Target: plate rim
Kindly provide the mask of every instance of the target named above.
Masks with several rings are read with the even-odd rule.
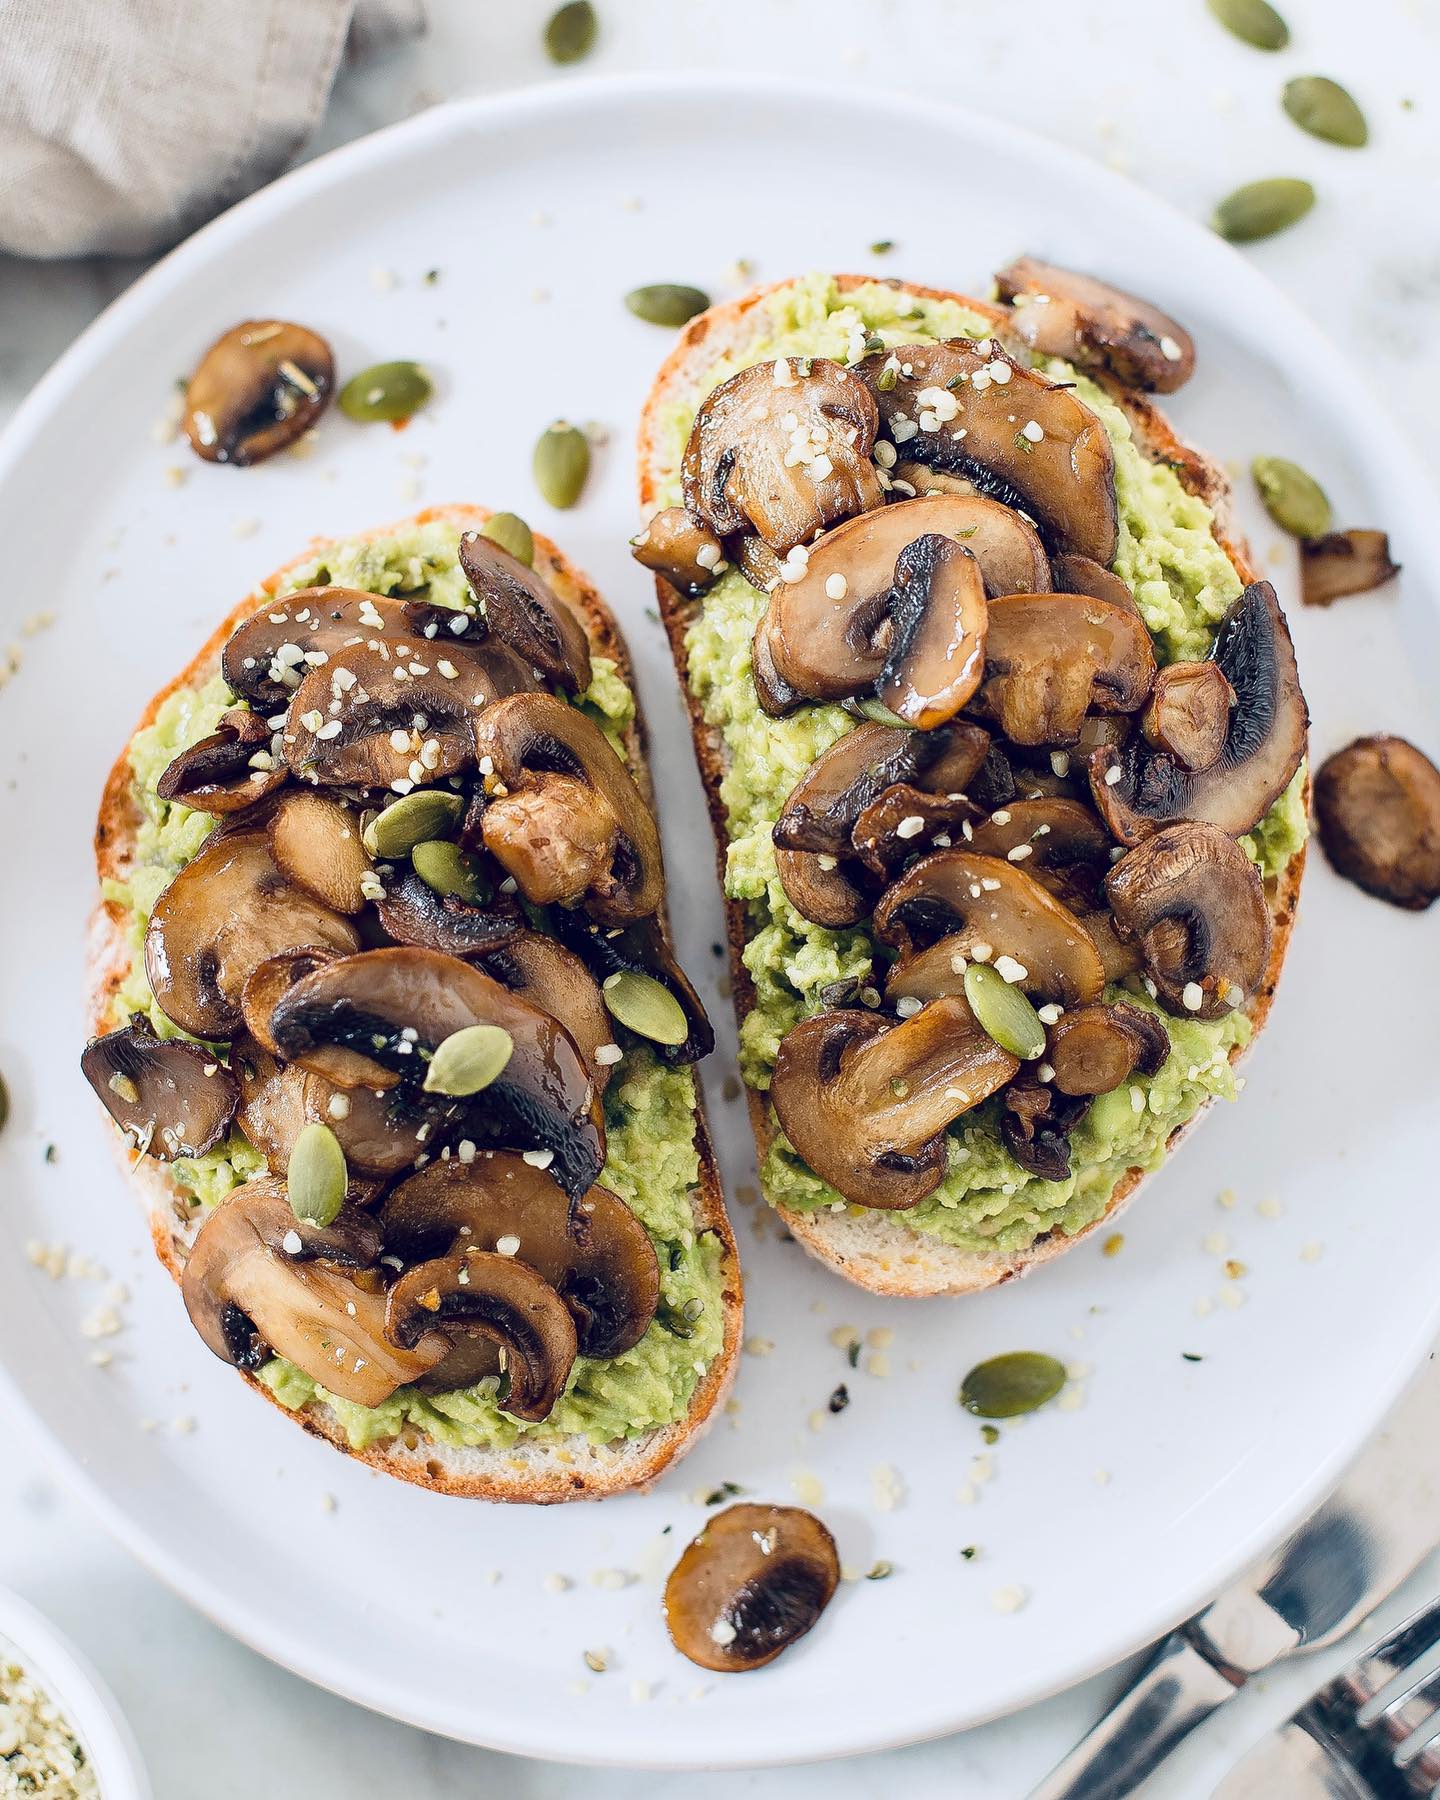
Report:
[[[728,72],[703,76],[683,70],[571,76],[493,94],[450,99],[322,154],[251,194],[171,249],[110,302],[46,370],[0,433],[0,490],[44,424],[55,401],[85,384],[110,345],[147,311],[151,295],[172,286],[265,219],[435,138],[558,110],[634,105],[654,96],[702,105],[729,98],[779,98],[806,107],[861,104],[873,113],[1011,147],[1087,186],[1102,200],[1108,191],[1187,235],[1228,272],[1246,303],[1260,306],[1282,327],[1279,366],[1339,369],[1340,352],[1322,328],[1253,263],[1171,202],[1064,144],[970,109],[917,96],[892,86],[857,91],[845,82]],[[223,1631],[291,1673],[375,1712],[421,1729],[498,1751],[571,1765],[676,1770],[778,1766],[884,1751],[939,1738],[1021,1712],[1125,1660],[1189,1616],[1283,1539],[1330,1491],[1390,1411],[1440,1333],[1439,1293],[1422,1328],[1390,1373],[1365,1427],[1332,1446],[1316,1471],[1239,1542],[1222,1563],[1157,1609],[1133,1612],[1126,1630],[1081,1653],[1025,1697],[979,1711],[951,1711],[896,1731],[856,1730],[840,1739],[756,1757],[741,1753],[697,1762],[670,1755],[555,1750],[527,1735],[476,1726],[442,1707],[432,1711],[388,1697],[356,1669],[296,1638],[274,1639],[240,1596],[197,1574],[153,1531],[114,1501],[45,1415],[30,1405],[17,1377],[0,1361],[0,1389],[33,1425],[53,1465],[142,1566]],[[1342,383],[1330,386],[1329,403],[1343,412],[1355,434],[1358,455],[1400,488],[1396,517],[1420,518],[1437,502],[1436,489],[1411,439],[1370,391],[1357,396]]]

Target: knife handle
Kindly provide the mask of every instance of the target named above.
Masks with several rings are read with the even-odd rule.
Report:
[[[1032,1793],[1029,1800],[1118,1800],[1134,1791],[1173,1748],[1232,1696],[1236,1686],[1199,1653],[1182,1629],[1163,1641],[1132,1684],[1096,1726]]]

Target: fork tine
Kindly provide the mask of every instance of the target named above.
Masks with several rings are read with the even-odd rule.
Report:
[[[1440,1602],[1439,1598],[1406,1619],[1387,1636],[1365,1650],[1316,1694],[1297,1720],[1380,1795],[1429,1796],[1440,1778],[1440,1743],[1436,1742],[1440,1718],[1435,1709],[1440,1697]]]
[[[1440,1643],[1440,1598],[1405,1620],[1384,1638],[1371,1646],[1342,1670],[1329,1685],[1328,1693],[1335,1699],[1345,1698],[1352,1702],[1358,1714],[1367,1713],[1369,1705],[1394,1678],[1410,1669]]]

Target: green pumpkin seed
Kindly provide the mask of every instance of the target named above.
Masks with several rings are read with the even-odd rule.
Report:
[[[406,856],[421,842],[443,836],[455,826],[466,805],[460,794],[435,789],[424,789],[402,796],[379,813],[362,829],[362,844],[373,857],[391,859]]]
[[[1049,1355],[1030,1352],[1014,1352],[995,1357],[976,1366],[965,1377],[960,1390],[960,1402],[967,1411],[982,1418],[1010,1418],[1036,1410],[1060,1392],[1067,1378],[1064,1365]]]
[[[437,894],[456,897],[472,905],[481,904],[487,896],[477,862],[462,850],[459,845],[448,839],[427,839],[416,844],[411,851],[412,866],[422,881]]]
[[[625,304],[632,314],[645,321],[660,326],[678,329],[699,313],[705,311],[710,303],[708,295],[693,286],[660,283],[635,288],[625,296]]]
[[[513,1054],[514,1044],[509,1032],[498,1026],[475,1025],[463,1028],[443,1040],[433,1054],[423,1083],[425,1091],[455,1097],[470,1096],[489,1086],[502,1074]]]
[[[989,964],[970,962],[964,973],[965,996],[979,1024],[1001,1047],[1024,1060],[1032,1060],[1042,1055],[1046,1044],[1045,1030],[1032,1004],[1019,987],[1008,982]]]
[[[1294,122],[1312,135],[1329,142],[1346,147],[1362,147],[1368,142],[1368,126],[1363,112],[1347,90],[1331,79],[1318,76],[1292,78],[1283,89],[1282,100],[1285,111]]]
[[[1206,0],[1209,10],[1219,23],[1247,44],[1262,50],[1275,51],[1288,45],[1290,35],[1285,19],[1265,0]]]
[[[534,567],[534,540],[532,531],[524,519],[510,512],[500,512],[492,515],[480,529],[481,535],[494,542],[527,567]]]
[[[683,1008],[670,990],[657,980],[638,971],[628,970],[610,974],[601,985],[604,1002],[613,1017],[638,1035],[666,1046],[675,1047],[684,1043],[689,1034],[689,1024]]]
[[[346,1160],[338,1139],[326,1124],[315,1122],[304,1126],[294,1142],[287,1169],[287,1191],[292,1210],[298,1220],[324,1227],[334,1222],[344,1202],[348,1180]]]
[[[1266,510],[1279,527],[1297,538],[1308,539],[1324,535],[1330,528],[1333,518],[1331,505],[1323,489],[1309,474],[1295,463],[1279,457],[1260,456],[1254,459],[1251,466],[1252,476]]]
[[[1231,242],[1249,242],[1267,238],[1292,225],[1305,216],[1314,204],[1315,194],[1312,184],[1301,179],[1279,177],[1253,182],[1236,190],[1218,204],[1212,223],[1217,232]]]
[[[566,65],[582,60],[594,46],[598,28],[598,20],[591,0],[572,0],[554,13],[545,27],[544,40],[547,53],[555,64]]]
[[[433,395],[433,382],[423,367],[412,361],[392,361],[373,365],[351,378],[340,391],[337,404],[347,416],[359,422],[398,421],[410,418],[424,406]]]
[[[876,698],[864,698],[855,702],[855,710],[868,720],[890,727],[911,730],[916,729],[910,722],[897,715]]]
[[[589,471],[590,459],[589,445],[583,433],[568,422],[555,421],[542,434],[534,450],[532,464],[535,481],[543,498],[553,507],[562,510],[572,507],[579,498]]]

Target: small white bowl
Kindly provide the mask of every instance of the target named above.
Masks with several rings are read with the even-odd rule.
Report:
[[[85,1657],[44,1617],[15,1593],[0,1587],[0,1657],[13,1657],[56,1703],[82,1741],[95,1772],[102,1800],[153,1800],[153,1792],[132,1733],[110,1691]]]

